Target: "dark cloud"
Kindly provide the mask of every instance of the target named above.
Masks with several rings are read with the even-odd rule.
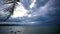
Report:
[[[60,18],[60,4],[59,4],[60,3],[59,0],[46,0],[46,1],[43,1],[41,2],[40,0],[37,0],[37,2],[36,2],[37,6],[33,6],[40,9],[35,9],[35,11],[32,9],[33,10],[32,12],[31,15],[36,15],[37,16],[27,17],[27,16],[24,16],[25,17],[9,18],[6,22],[36,22],[36,23],[51,23],[52,24],[52,23],[56,23],[59,22],[59,18]],[[27,6],[26,5],[23,6],[27,7],[30,4],[30,2],[29,3],[28,2],[27,3],[26,2]],[[22,3],[25,4],[25,2]],[[28,4],[27,3],[28,3]]]

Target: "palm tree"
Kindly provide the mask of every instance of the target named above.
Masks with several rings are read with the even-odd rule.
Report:
[[[7,17],[7,18],[1,21],[6,21],[13,13],[16,5],[18,1],[19,2],[21,1],[19,0],[5,0],[9,2],[4,2],[0,4],[4,4],[2,5],[7,4],[8,4],[12,3],[11,7],[12,5],[12,7],[5,8],[3,9],[5,13],[6,12],[9,11],[9,15],[5,17]]]

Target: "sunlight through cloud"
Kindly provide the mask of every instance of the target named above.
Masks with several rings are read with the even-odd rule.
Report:
[[[16,10],[15,8],[13,15],[12,16],[12,18],[21,17],[29,15],[27,13],[28,9],[27,11],[19,2],[20,6],[16,6]]]

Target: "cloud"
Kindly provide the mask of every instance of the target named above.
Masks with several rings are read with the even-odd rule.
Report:
[[[27,16],[27,11],[29,11],[25,9],[21,3],[17,3],[20,5],[17,5],[12,16],[10,17],[15,18],[20,17]]]
[[[39,7],[39,9],[35,9],[35,12],[32,8],[32,10],[28,10],[22,6],[18,7],[20,6],[16,7],[18,8],[16,9],[14,14],[16,14],[13,16],[17,18],[13,18],[12,17],[7,20],[7,21],[14,22],[19,22],[32,23],[40,23],[38,24],[45,23],[55,23],[56,20],[58,16],[57,15],[57,11],[55,11],[59,9],[58,8],[51,6],[55,3],[52,4],[53,1],[51,0],[47,2],[46,1],[46,5],[45,3],[44,5]],[[36,7],[38,6],[33,6]],[[29,11],[29,15],[28,13]],[[50,5],[50,3],[51,3],[51,4]],[[21,9],[21,7],[22,7],[22,8]],[[20,10],[17,10],[18,9]],[[20,12],[21,11],[23,12]],[[31,12],[31,13],[30,14],[30,12]],[[19,17],[17,17],[17,16],[18,16]]]
[[[32,11],[32,13],[29,14],[26,13],[29,12],[30,10],[25,9],[23,6],[18,7],[17,9],[15,10],[15,13],[14,13],[15,15],[13,15],[11,18],[13,17],[13,18],[16,17],[18,19],[18,17],[22,17],[22,19],[20,19],[20,20],[26,21],[26,22],[30,22],[31,21],[33,22],[35,20],[35,21],[39,21],[40,18],[43,18],[41,16],[45,17],[45,14],[47,13],[47,9],[46,6],[42,6],[42,7],[40,7],[39,9],[36,9],[36,11]],[[26,16],[26,18],[23,17],[25,14],[27,14]],[[26,12],[25,14],[23,13]],[[34,7],[36,7],[35,5]],[[28,11],[26,12],[26,11]],[[37,12],[37,11],[39,11]],[[23,18],[25,18],[23,19]],[[19,9],[19,10],[18,9]],[[33,10],[33,9],[32,9]],[[21,12],[21,13],[20,12]],[[18,14],[19,13],[19,14]],[[23,14],[24,14],[24,15]],[[40,18],[39,18],[40,17]],[[25,20],[24,20],[25,19]],[[19,21],[19,20],[18,20]],[[28,21],[27,21],[28,20]]]
[[[35,0],[33,1],[32,2],[30,6],[30,9],[34,7],[36,0]]]

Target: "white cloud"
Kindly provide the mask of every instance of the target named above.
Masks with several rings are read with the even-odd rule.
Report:
[[[30,6],[30,8],[33,8],[35,5],[36,0],[33,0]]]

